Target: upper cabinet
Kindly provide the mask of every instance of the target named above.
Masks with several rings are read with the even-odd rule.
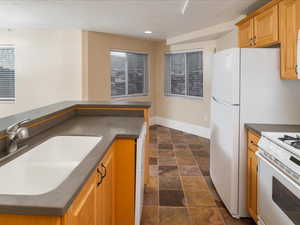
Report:
[[[244,22],[239,25],[239,46],[243,48],[248,48],[253,46],[253,35],[254,37],[253,28],[253,20],[251,19]]]
[[[253,40],[255,48],[256,47],[263,47],[275,44],[279,42],[278,29],[279,31],[278,22],[278,5],[276,5],[264,11],[253,18],[254,32]]]
[[[297,66],[296,54],[297,50],[297,33],[300,25],[299,16],[296,12],[299,11],[300,4],[300,0],[273,0],[256,11],[250,14],[249,16],[237,23],[239,30],[239,47],[244,48],[250,48],[267,47],[280,44],[281,50],[281,79],[285,79],[294,80],[298,79],[296,70]]]
[[[280,19],[279,23],[280,31],[281,53],[281,79],[289,79],[294,80],[298,79],[296,71],[297,67],[297,35],[298,31],[297,26],[296,3],[296,0],[284,0],[279,3],[279,11]]]

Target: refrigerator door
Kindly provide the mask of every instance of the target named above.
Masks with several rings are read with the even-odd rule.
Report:
[[[212,96],[213,96],[220,101],[230,104],[239,104],[240,100],[239,96],[240,72],[240,48],[234,48],[233,49],[229,49],[216,53],[214,57],[213,83],[212,84]]]
[[[233,216],[238,216],[238,182],[239,152],[239,106],[234,106],[226,104],[223,104],[212,99],[211,112],[211,134],[210,157],[210,174],[217,191],[227,208]]]

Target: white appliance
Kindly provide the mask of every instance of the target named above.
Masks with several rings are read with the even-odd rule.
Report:
[[[300,133],[267,133],[269,132],[261,134],[263,135],[258,144],[260,150],[256,153],[259,159],[258,196],[258,219],[260,225],[300,225]]]
[[[145,143],[147,131],[147,126],[145,122],[144,124],[139,137],[137,140],[136,159],[136,185],[135,206],[135,225],[140,225],[141,223],[141,219],[143,206],[144,186],[144,171],[145,151]]]
[[[247,143],[245,123],[267,123],[300,124],[300,101],[299,103],[300,90],[298,82],[280,80],[280,62],[279,49],[257,49],[243,49],[235,48],[222,51],[215,54],[214,63],[211,109],[211,136],[210,175],[218,193],[232,216],[239,218],[249,216],[246,208],[247,184]]]

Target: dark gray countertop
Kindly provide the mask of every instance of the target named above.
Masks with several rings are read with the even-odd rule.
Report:
[[[99,101],[63,101],[65,102],[60,102],[28,111],[16,114],[11,116],[0,118],[0,131],[2,131],[12,124],[19,122],[25,119],[27,119],[36,120],[57,112],[73,107],[88,106],[104,107],[106,108],[110,107],[111,108],[150,108],[152,103],[148,102],[121,102],[117,101],[113,102]]]
[[[245,124],[245,127],[248,129],[250,129],[260,135],[261,135],[262,132],[300,132],[300,125],[296,125],[278,124]]]
[[[136,138],[138,137],[144,123],[144,119],[141,117],[111,117],[107,116],[103,117],[99,116],[74,116],[66,121],[31,138],[27,144],[31,146],[19,154],[25,153],[35,146],[54,136],[69,135],[74,136],[72,135],[103,136],[102,140],[72,172],[57,189],[41,195],[0,195],[0,213],[23,214],[39,215],[58,216],[62,216],[66,211],[84,184],[106,152],[115,138]],[[65,108],[67,103],[60,103],[61,108]],[[40,110],[41,115],[50,110]],[[59,105],[56,105],[53,110],[57,110]],[[74,105],[72,102],[70,105]]]

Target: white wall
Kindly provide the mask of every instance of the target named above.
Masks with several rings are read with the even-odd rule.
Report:
[[[81,100],[81,94],[82,64],[81,60],[82,56],[81,51],[81,39],[82,34],[80,30],[76,30],[32,29],[11,30],[13,31],[4,30],[0,30],[0,44],[14,44],[16,47],[16,101],[9,103],[0,102],[0,117],[4,117],[9,115],[28,110],[60,101],[67,100]]]
[[[238,30],[236,27],[235,29],[229,32],[222,36],[218,39],[216,41],[216,51],[221,51],[225,49],[238,47]]]

